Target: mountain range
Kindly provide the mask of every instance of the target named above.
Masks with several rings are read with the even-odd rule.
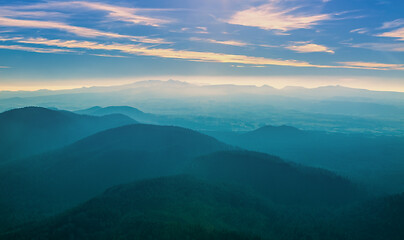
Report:
[[[385,192],[398,193],[404,191],[403,179],[404,165],[402,159],[404,152],[404,138],[391,136],[379,136],[359,134],[348,134],[301,130],[294,127],[286,126],[274,126],[268,125],[249,132],[205,132],[208,134],[226,143],[246,149],[275,155],[292,162],[308,166],[327,169],[349,178],[367,185],[374,191],[378,189]]]
[[[320,130],[344,132],[366,132],[374,134],[403,135],[404,105],[404,93],[396,92],[380,92],[358,89],[352,89],[339,86],[333,86],[310,89],[292,87],[277,89],[268,86],[218,85],[200,85],[170,80],[171,81],[144,81],[120,86],[98,87],[52,91],[43,90],[35,92],[0,92],[0,111],[34,105],[49,108],[54,108],[78,111],[99,106],[103,108],[111,106],[128,106],[140,109],[146,114],[152,114],[143,119],[137,120],[146,123],[158,124],[155,120],[164,120],[163,124],[178,125],[200,131],[206,131],[231,130],[244,131],[252,130],[264,125],[291,125],[312,130]],[[152,116],[159,115],[157,119]]]
[[[403,194],[379,197],[382,193],[371,188],[371,181],[361,182],[360,169],[371,177],[371,169],[393,176],[396,169],[398,181],[402,171],[400,157],[402,142],[401,137],[332,133],[302,130],[289,126],[265,126],[256,130],[239,132],[211,131],[204,133],[182,127],[139,123],[142,116],[163,122],[168,120],[167,116],[145,113],[133,107],[97,107],[74,113],[62,110],[31,107],[7,111],[1,114],[3,153],[0,165],[0,239],[243,239],[345,239],[360,240],[403,239]],[[387,185],[400,192],[399,186],[387,181]],[[380,182],[383,176],[377,176]]]
[[[122,114],[113,114],[99,117],[79,115],[66,111],[57,111],[39,107],[24,107],[26,108],[16,109],[0,113],[0,162],[8,161],[23,158],[35,154],[41,153],[65,146],[97,132],[111,128],[136,123],[136,121]]]
[[[378,240],[385,239],[400,240],[404,235],[402,225],[403,221],[404,199],[403,195],[397,195],[365,202],[340,209],[317,211],[313,209],[302,209],[293,205],[287,208],[264,202],[252,195],[227,185],[214,185],[186,175],[180,175],[139,181],[109,188],[103,193],[80,205],[61,214],[36,223],[27,224],[0,234],[1,239],[23,240],[28,239],[140,239],[202,239],[233,239],[237,240],[282,239],[288,240],[297,239],[350,240]]]
[[[173,174],[180,173],[188,161],[195,157],[217,151],[231,149],[231,147],[216,140],[211,137],[184,128],[134,124],[107,130],[95,134],[63,148],[23,159],[8,162],[0,167],[0,204],[12,212],[11,216],[25,215],[31,217],[51,214],[63,210],[100,193],[108,187],[142,178],[163,176]]]

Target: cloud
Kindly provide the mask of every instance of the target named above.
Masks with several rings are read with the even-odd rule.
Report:
[[[404,27],[400,27],[404,25],[404,19],[396,19],[396,20],[388,22],[385,22],[382,27],[378,28],[381,29],[391,29],[396,28],[396,29],[386,32],[375,35],[375,36],[382,37],[398,38],[398,40],[403,41],[404,41]]]
[[[368,32],[368,29],[364,28],[357,28],[359,29],[354,29],[349,32],[354,33],[364,34]]]
[[[192,37],[190,40],[195,41],[205,42],[217,44],[227,45],[236,46],[241,46],[239,47],[250,45],[250,44],[243,42],[234,40],[230,40],[222,41],[211,39],[205,39]]]
[[[38,11],[17,11],[4,8],[2,10],[0,7],[0,16],[7,17],[22,17],[29,18],[27,17],[34,18],[40,18],[47,17],[45,18],[58,17],[66,16],[63,14],[58,12]]]
[[[374,70],[404,70],[404,64],[388,64],[384,63],[368,62],[339,62],[339,64],[341,64],[349,68],[356,68]]]
[[[30,52],[43,53],[61,53],[72,52],[76,52],[76,51],[65,49],[58,49],[40,48],[36,48],[23,46],[17,45],[0,45],[0,49],[15,50],[26,51]]]
[[[294,42],[294,44],[292,45],[286,46],[285,48],[301,53],[305,53],[322,52],[330,53],[334,54],[335,52],[327,47],[322,45],[315,44],[308,42]]]
[[[209,33],[207,27],[199,27],[201,26],[195,28],[198,30],[194,33],[203,34],[208,34]]]
[[[162,24],[166,24],[170,22],[169,20],[149,17],[140,15],[135,13],[139,12],[145,9],[130,8],[111,5],[102,3],[90,2],[79,2],[75,1],[73,2],[69,2],[65,4],[74,4],[78,5],[95,10],[105,11],[108,12],[108,17],[115,20],[120,21],[127,22],[140,25],[147,25],[157,27],[161,26]]]
[[[5,66],[0,66],[0,69],[10,68],[11,67]]]
[[[266,30],[276,30],[282,32],[298,29],[308,29],[319,23],[320,21],[331,20],[333,16],[332,14],[307,14],[295,13],[303,7],[296,7],[288,8],[281,5],[280,3],[285,2],[280,0],[271,0],[270,3],[265,4],[257,7],[253,7],[240,11],[235,14],[228,20],[225,22],[232,24],[246,26],[257,27]]]
[[[400,52],[404,52],[404,43],[362,43],[358,44],[354,44],[350,45],[350,47],[363,48],[373,50],[381,51]]]
[[[84,27],[80,27],[74,26],[59,22],[50,21],[28,20],[15,19],[3,17],[0,17],[0,26],[11,27],[29,28],[42,29],[56,29],[62,31],[68,32],[79,36],[86,37],[99,37],[116,38],[120,38],[131,39],[129,40],[145,43],[149,43],[157,44],[169,43],[161,39],[152,39],[145,37],[141,36],[137,36],[123,35],[115,33],[101,31],[89,28]]]
[[[198,29],[206,32],[207,31],[207,27],[203,27],[199,26],[200,27],[195,27]]]
[[[8,38],[10,37],[4,37],[0,36],[0,41],[14,41],[24,39],[21,37],[14,37]]]
[[[98,50],[115,51],[141,56],[150,56],[174,59],[180,59],[192,61],[205,62],[234,63],[252,65],[273,65],[280,66],[303,67],[314,67],[325,68],[329,66],[318,65],[314,65],[307,62],[294,60],[289,60],[275,59],[260,57],[256,57],[241,55],[228,54],[209,52],[203,52],[171,49],[153,48],[131,44],[103,44],[95,42],[70,40],[71,41],[61,40],[52,40],[41,38],[31,38],[24,40],[18,40],[19,43],[37,44],[67,48]]]
[[[381,29],[387,29],[399,27],[404,25],[404,19],[396,19],[396,20],[388,22],[383,23],[383,26],[379,28]]]
[[[171,20],[152,17],[146,16],[144,14],[140,14],[140,12],[147,12],[160,10],[162,9],[152,9],[134,8],[124,7],[97,2],[77,1],[72,1],[68,2],[50,2],[37,4],[27,5],[12,7],[6,7],[6,9],[13,10],[33,10],[38,9],[45,10],[65,10],[71,8],[77,8],[84,9],[82,8],[93,10],[107,12],[107,17],[112,20],[119,21],[127,22],[138,25],[145,25],[157,27],[172,22]],[[16,14],[24,16],[28,16],[40,12],[27,12],[29,11],[21,12],[15,11]],[[42,12],[48,14],[44,16],[49,16],[49,14],[57,14],[58,13]],[[18,15],[8,15],[11,16],[16,16]]]
[[[383,37],[398,38],[398,40],[403,41],[404,41],[404,27],[391,31],[379,34],[378,34],[375,36]]]
[[[102,54],[90,54],[90,55],[102,57],[118,58],[128,58],[128,56],[116,55]]]
[[[52,40],[41,38],[31,38],[16,41],[20,43],[43,45],[63,48],[82,49],[92,50],[115,51],[140,56],[149,56],[173,59],[179,59],[191,61],[242,64],[253,66],[266,66],[270,65],[275,66],[300,67],[323,68],[339,68],[358,69],[381,70],[404,70],[404,65],[400,64],[387,64],[377,63],[355,62],[340,62],[341,66],[323,65],[318,65],[303,61],[293,60],[274,59],[261,57],[257,57],[242,55],[229,54],[210,52],[203,52],[183,50],[156,48],[147,47],[139,45],[129,44],[105,44],[89,41],[65,40],[56,39]]]
[[[86,37],[97,37],[104,36],[102,37],[123,38],[130,38],[131,36],[117,34],[115,33],[104,32],[88,28],[72,26],[64,23],[49,21],[28,20],[12,19],[13,18],[0,17],[0,26],[13,27],[31,28],[42,29],[57,29],[75,34],[76,35]]]
[[[184,27],[179,30],[168,30],[171,32],[179,33],[183,33],[187,32],[188,33],[205,34],[209,34],[208,29],[207,31],[207,27]]]

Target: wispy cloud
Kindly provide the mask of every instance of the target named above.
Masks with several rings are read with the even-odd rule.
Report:
[[[192,38],[189,39],[192,41],[196,41],[212,43],[217,44],[227,45],[236,46],[241,46],[239,47],[250,45],[250,44],[244,42],[233,40],[226,40],[222,41],[213,39],[208,39],[192,37]]]
[[[253,65],[271,65],[282,66],[305,67],[314,67],[325,68],[329,66],[311,64],[307,62],[295,60],[289,60],[275,59],[242,55],[228,54],[209,52],[204,52],[181,50],[172,49],[152,48],[138,45],[128,44],[105,44],[87,41],[77,41],[73,40],[69,41],[56,39],[57,40],[52,40],[41,38],[32,38],[24,40],[19,40],[20,43],[37,44],[67,48],[99,50],[114,51],[119,51],[124,53],[142,56],[152,56],[164,58],[179,59],[192,61],[207,62],[230,63]]]
[[[63,48],[84,49],[92,50],[115,51],[140,56],[149,56],[174,59],[179,59],[191,61],[242,64],[261,67],[270,65],[275,66],[301,67],[322,68],[342,68],[359,69],[382,70],[404,70],[404,65],[398,64],[366,63],[364,62],[340,62],[341,65],[318,65],[303,61],[293,60],[274,59],[261,57],[257,57],[242,55],[229,54],[210,52],[204,52],[181,50],[144,47],[139,45],[129,44],[104,44],[95,42],[70,40],[70,41],[56,39],[52,40],[41,38],[32,38],[24,40],[17,40],[21,43],[36,44]]]
[[[356,68],[374,70],[404,70],[404,64],[388,64],[384,63],[368,62],[339,62],[339,64],[341,64],[349,68]]]
[[[398,38],[398,40],[403,41],[404,41],[404,27],[401,28],[387,32],[379,34],[378,34],[375,36],[383,37]]]
[[[203,34],[209,34],[207,27],[201,27],[197,26],[195,27],[184,27],[178,30],[169,30],[170,32],[181,33],[186,33]]]
[[[396,42],[398,43],[363,43],[353,44],[349,44],[350,47],[363,48],[373,50],[381,51],[400,52],[404,52],[404,43],[400,43]]]
[[[138,25],[145,25],[157,27],[172,22],[172,20],[165,19],[147,16],[145,14],[141,14],[142,12],[161,11],[164,9],[151,9],[135,8],[125,7],[98,2],[80,1],[65,1],[57,2],[52,2],[42,3],[36,4],[19,6],[11,7],[6,7],[4,11],[13,12],[10,10],[14,10],[14,15],[7,15],[10,16],[28,16],[34,14],[38,14],[43,13],[48,14],[58,14],[54,12],[34,12],[26,11],[22,12],[22,10],[34,10],[38,9],[43,10],[64,10],[73,8],[76,9],[83,9],[101,11],[107,13],[107,18],[112,20],[119,21],[127,22]],[[1,10],[0,13],[1,16]]]
[[[90,55],[102,57],[117,58],[129,58],[126,56],[118,55],[102,54],[90,54]]]
[[[382,29],[391,29],[396,28],[396,29],[386,32],[375,35],[376,36],[380,37],[384,37],[397,38],[397,40],[404,41],[404,27],[402,27],[404,24],[404,19],[398,19],[396,20],[388,22],[385,22],[382,27],[379,28]]]
[[[309,42],[294,42],[293,44],[285,47],[286,48],[300,53],[304,53],[323,52],[330,53],[334,54],[335,52],[329,48],[325,46],[316,44]]]
[[[75,34],[76,35],[86,37],[100,37],[98,36],[117,38],[130,38],[131,36],[117,34],[115,33],[104,32],[88,28],[82,27],[72,26],[64,23],[49,21],[28,20],[12,19],[13,18],[0,17],[0,26],[13,27],[31,28],[42,29],[57,29]]]
[[[30,52],[43,53],[60,53],[73,52],[77,52],[72,50],[66,49],[59,49],[41,48],[37,48],[24,46],[16,45],[0,45],[0,49],[15,50],[26,51]]]
[[[9,68],[11,67],[5,66],[0,66],[0,70],[2,67],[2,69]]]
[[[307,29],[319,24],[320,21],[331,20],[334,16],[330,14],[296,13],[303,7],[286,7],[281,4],[286,1],[278,0],[272,0],[268,3],[257,7],[252,7],[238,12],[231,17],[227,22],[231,24],[246,26],[256,27],[267,30],[275,30],[283,32],[298,29]]]
[[[67,2],[64,4],[73,5],[77,5],[91,9],[103,11],[108,12],[108,17],[115,20],[120,21],[127,22],[140,25],[147,25],[157,27],[161,26],[162,24],[166,24],[172,21],[165,19],[155,18],[137,14],[135,14],[145,10],[144,9],[134,8],[123,7],[106,4],[105,3],[73,1],[74,2]]]
[[[385,29],[396,28],[404,25],[404,19],[396,19],[396,20],[388,22],[383,23],[383,26],[379,28],[381,29]]]
[[[14,41],[23,39],[23,37],[6,37],[0,36],[0,41]]]
[[[60,17],[64,17],[66,15],[59,12],[38,11],[18,11],[5,8],[0,8],[0,16],[7,17],[15,17],[34,18],[41,18],[45,17],[49,19],[50,18]]]
[[[85,27],[73,26],[65,23],[50,21],[28,20],[15,19],[11,18],[4,17],[0,17],[0,26],[11,27],[29,28],[40,29],[56,29],[62,31],[68,32],[79,36],[86,37],[99,37],[116,38],[120,38],[131,39],[129,40],[145,43],[149,43],[158,44],[169,43],[164,40],[159,38],[155,39],[148,38],[143,36],[135,36],[125,35],[114,33],[101,31]]]
[[[354,29],[349,32],[354,33],[364,34],[368,32],[368,29],[364,28],[357,28],[359,29]]]

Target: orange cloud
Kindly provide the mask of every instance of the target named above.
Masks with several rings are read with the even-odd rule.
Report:
[[[136,14],[135,13],[143,10],[141,9],[122,7],[102,3],[90,2],[72,1],[74,2],[70,2],[64,3],[70,5],[74,4],[77,5],[96,10],[105,11],[109,13],[108,16],[109,17],[116,20],[121,21],[133,23],[133,24],[146,25],[158,27],[171,21],[164,19],[153,18]]]
[[[41,3],[37,4],[27,5],[21,6],[7,7],[3,10],[13,14],[8,16],[15,16],[19,15],[26,16],[49,16],[49,14],[58,14],[60,13],[40,12],[31,12],[27,11],[23,12],[20,10],[49,9],[55,9],[78,8],[84,8],[88,9],[93,10],[103,11],[108,13],[107,17],[114,20],[128,22],[139,25],[145,25],[158,27],[164,24],[170,23],[171,20],[156,18],[142,15],[140,12],[151,11],[150,9],[124,7],[102,3],[97,2],[75,1],[58,2],[54,1],[54,2]],[[154,12],[159,9],[153,9]],[[1,16],[1,10],[0,13]]]
[[[398,40],[403,41],[404,41],[404,27],[391,31],[387,32],[376,35],[376,36],[383,37],[398,38]]]
[[[193,41],[198,41],[211,43],[218,44],[226,45],[237,46],[246,46],[251,44],[249,44],[244,42],[233,40],[219,41],[221,40],[208,39],[196,38],[194,37],[189,39]]]
[[[120,38],[124,38],[139,42],[146,43],[154,43],[152,44],[161,43],[168,43],[161,39],[152,39],[141,36],[137,36],[123,35],[115,33],[101,31],[89,28],[84,27],[80,27],[74,26],[59,22],[49,21],[28,20],[12,19],[13,18],[0,17],[0,26],[13,27],[29,28],[44,29],[56,29],[67,32],[72,33],[79,36],[88,37],[97,37]]]
[[[298,7],[290,8],[286,8],[282,7],[279,3],[281,1],[276,1],[272,0],[270,3],[240,11],[233,15],[227,22],[228,23],[238,25],[256,27],[267,30],[277,30],[283,32],[296,29],[307,29],[319,23],[320,21],[329,20],[332,18],[332,14],[299,14],[293,13],[300,8]]]
[[[404,64],[388,64],[384,63],[368,62],[339,62],[339,64],[341,64],[347,67],[348,68],[358,68],[362,69],[379,70],[404,70]]]
[[[256,57],[241,55],[228,54],[209,52],[202,52],[170,49],[154,48],[150,48],[143,46],[131,44],[103,44],[95,42],[85,41],[79,41],[73,40],[69,41],[63,40],[50,40],[42,38],[32,38],[24,40],[19,40],[20,43],[38,44],[50,46],[54,46],[68,48],[76,48],[96,50],[118,51],[130,54],[144,56],[151,56],[175,59],[183,59],[192,61],[209,62],[234,63],[252,65],[271,65],[282,66],[305,67],[328,67],[321,65],[314,65],[303,61],[291,60],[273,59],[261,57]]]
[[[260,57],[209,52],[203,52],[171,49],[153,48],[132,44],[105,44],[89,41],[65,40],[51,40],[43,38],[30,38],[23,40],[17,40],[17,42],[22,43],[43,45],[56,47],[78,49],[100,50],[107,51],[117,51],[129,54],[141,56],[149,56],[174,59],[181,59],[190,61],[207,62],[242,64],[253,66],[266,66],[270,65],[277,66],[302,67],[325,68],[337,68],[358,69],[381,70],[404,70],[404,64],[389,64],[379,63],[357,62],[338,62],[342,65],[318,65],[309,63],[304,61],[276,59]]]
[[[334,54],[335,52],[327,47],[322,45],[315,44],[308,42],[295,42],[295,44],[294,45],[286,46],[285,48],[298,52],[303,53],[322,52],[330,53]]]
[[[23,46],[15,45],[0,45],[0,49],[16,50],[20,50],[24,51],[42,53],[55,53],[72,52],[76,52],[76,51],[65,49],[60,49],[42,48],[36,48]]]

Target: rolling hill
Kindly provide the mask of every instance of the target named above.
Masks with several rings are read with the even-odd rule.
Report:
[[[2,239],[50,239],[258,239],[245,234],[237,233],[243,230],[248,232],[252,231],[251,225],[257,231],[263,232],[270,229],[272,219],[276,215],[255,199],[240,193],[221,187],[210,185],[188,176],[176,176],[148,180],[117,186],[107,190],[101,195],[79,206],[60,215],[21,231],[7,234]]]
[[[27,108],[16,109],[4,112],[0,114],[0,162],[5,162],[52,150],[69,144],[100,131],[125,125],[136,123],[137,122],[121,114],[115,114],[101,117],[87,116],[80,115],[65,111],[57,111],[39,107],[25,107]]]
[[[175,174],[181,172],[187,161],[199,156],[217,151],[231,149],[231,147],[218,141],[211,137],[184,128],[134,124],[108,130],[93,135],[61,149],[21,160],[11,162],[0,167],[0,212],[6,208],[10,211],[5,214],[12,217],[8,222],[19,221],[19,213],[29,218],[58,212],[90,198],[115,185],[133,181],[137,179]]]
[[[0,234],[0,238],[5,240],[70,239],[150,239],[157,240],[185,239],[204,240],[281,239],[285,240],[300,239],[344,240],[380,240],[385,239],[400,240],[404,235],[402,226],[403,220],[403,195],[387,197],[336,210],[324,209],[317,211],[312,208],[303,208],[299,205],[286,207],[262,202],[259,198],[228,185],[208,183],[202,180],[186,175],[179,175],[139,181],[132,183],[115,186],[96,197],[76,207],[54,217],[35,223],[26,224]]]
[[[317,131],[307,131],[288,126],[265,126],[253,131],[244,133],[230,132],[212,132],[208,134],[224,142],[249,150],[262,152],[278,156],[289,161],[309,166],[327,169],[354,180],[366,184],[374,190],[385,192],[398,193],[404,191],[404,178],[402,173],[404,172],[404,163],[401,158],[404,154],[404,138],[402,137],[333,133]]]
[[[155,124],[159,123],[158,118],[158,117],[152,114],[142,112],[139,109],[127,106],[116,106],[102,107],[96,106],[91,108],[75,111],[75,113],[87,115],[99,116],[103,116],[113,114],[122,114],[130,117],[142,123]]]
[[[348,204],[359,200],[365,198],[364,192],[359,189],[359,187],[347,180],[327,171],[323,170],[300,166],[286,162],[277,157],[257,152],[241,151],[226,151],[214,153],[200,157],[193,161],[188,171],[188,173],[216,183],[225,183],[239,186],[265,197],[278,204],[308,205],[319,206]]]

